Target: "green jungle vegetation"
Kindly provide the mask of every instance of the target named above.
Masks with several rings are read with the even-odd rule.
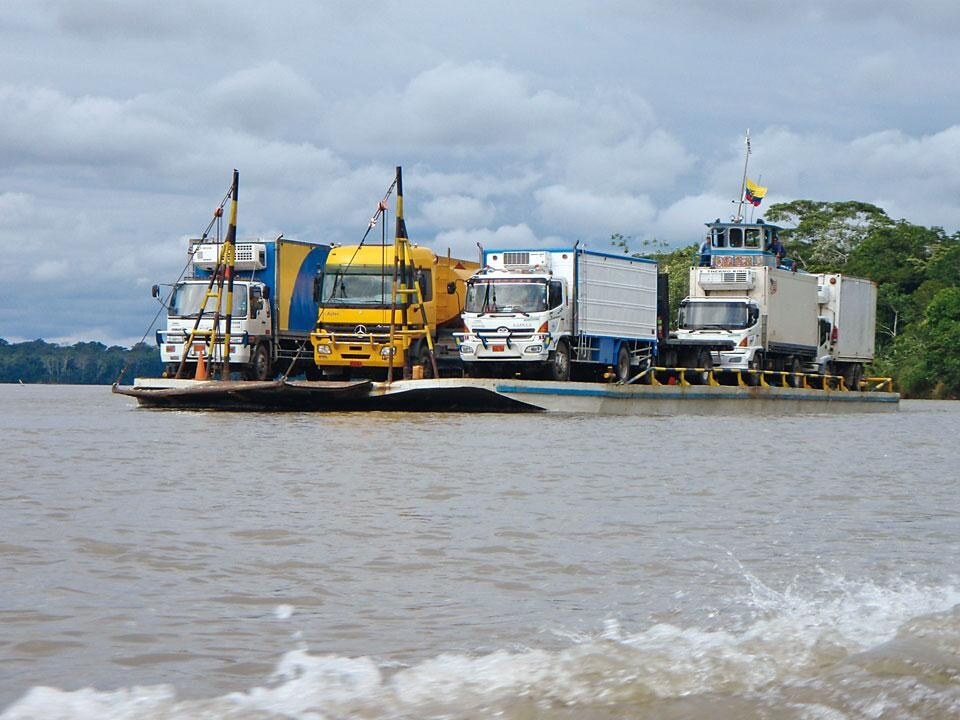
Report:
[[[62,346],[39,340],[12,344],[0,338],[0,383],[28,383],[110,385],[117,381],[125,367],[123,383],[131,383],[134,377],[159,377],[163,368],[156,346],[140,342],[130,349],[118,346],[107,347],[100,342],[82,342],[69,346]]]
[[[940,227],[929,228],[889,218],[881,208],[867,203],[798,200],[769,206],[764,215],[766,221],[788,228],[780,233],[789,254],[807,272],[839,272],[873,280],[878,286],[876,358],[867,373],[894,379],[896,389],[905,397],[943,399],[960,398],[960,232],[948,236]],[[0,338],[0,383],[113,384],[124,370],[124,383],[135,377],[159,377],[163,369],[155,346],[139,343],[131,349],[88,341],[64,347],[39,340],[12,344]],[[655,258],[670,276],[670,307],[675,309],[688,290],[689,268],[696,258],[699,239],[694,244],[671,251],[657,241],[642,241],[642,250],[631,254]],[[614,233],[610,243],[630,254],[630,237]]]
[[[893,378],[895,389],[907,398],[956,399],[960,396],[960,232],[947,236],[942,228],[917,226],[904,220],[893,221],[881,208],[864,202],[827,202],[798,200],[769,206],[763,216],[766,221],[785,228],[779,235],[787,248],[787,256],[797,261],[801,269],[812,273],[838,272],[875,281],[878,289],[876,357],[867,374]],[[655,258],[670,277],[670,307],[675,309],[688,290],[690,262],[696,258],[699,242],[669,252],[656,241],[642,243],[644,250],[633,255]],[[630,254],[630,238],[615,233],[610,242]]]

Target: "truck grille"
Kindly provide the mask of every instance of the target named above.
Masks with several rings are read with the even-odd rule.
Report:
[[[534,328],[517,328],[508,331],[510,339],[528,339],[534,335]],[[481,338],[488,339],[502,338],[507,336],[498,329],[488,328],[486,329],[478,329],[475,331],[477,336]]]
[[[345,336],[356,336],[357,324],[343,324],[323,323],[322,328],[329,333],[333,334],[341,338]],[[370,325],[365,325],[366,333],[363,338],[371,335],[388,336],[390,331],[390,326],[385,324],[374,324]],[[399,330],[399,326],[395,326],[395,331]]]

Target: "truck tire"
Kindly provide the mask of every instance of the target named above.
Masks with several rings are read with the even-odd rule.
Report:
[[[700,349],[697,352],[694,362],[694,368],[686,371],[687,377],[687,381],[695,385],[705,385],[709,384],[709,380],[712,373],[713,365],[712,352],[706,349]]]
[[[850,363],[844,370],[843,376],[845,384],[848,390],[855,391],[859,391],[863,373],[863,369],[861,365],[856,363]]]
[[[548,373],[549,379],[556,381],[568,381],[570,378],[571,365],[570,367],[570,351],[569,346],[566,340],[561,339],[558,342],[555,352],[548,365]]]
[[[744,380],[748,386],[756,387],[761,384],[762,373],[765,366],[764,357],[762,353],[756,353],[753,360],[748,364],[748,370],[744,375]]]
[[[789,384],[791,387],[798,388],[803,387],[804,379],[801,370],[802,370],[801,361],[795,357],[788,360]]]
[[[262,381],[270,380],[273,376],[269,349],[266,344],[260,343],[255,348],[251,360],[251,367],[250,374],[253,380]]]
[[[430,349],[425,341],[421,343],[418,351],[417,360],[418,364],[421,364],[423,368],[423,379],[431,379],[434,377],[433,366],[430,355]]]
[[[615,367],[617,381],[621,383],[626,383],[631,377],[631,362],[630,353],[625,344],[621,344],[617,358],[616,369]]]

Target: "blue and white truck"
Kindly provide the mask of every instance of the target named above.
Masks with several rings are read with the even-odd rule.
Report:
[[[510,376],[518,371],[525,376],[568,381],[572,370],[580,370],[579,375],[597,375],[612,365],[619,380],[627,380],[635,368],[646,367],[656,352],[658,317],[658,269],[654,260],[595,252],[576,247],[556,249],[484,250],[482,256],[483,268],[469,279],[463,314],[464,332],[458,335],[460,358],[467,376]]]
[[[157,330],[157,342],[167,376],[195,377],[200,355],[206,363],[223,363],[227,315],[231,316],[229,331],[229,367],[245,379],[268,380],[281,372],[290,376],[305,374],[311,379],[319,376],[309,339],[319,313],[314,289],[331,246],[280,238],[240,242],[235,246],[232,312],[227,313],[225,292],[217,296],[214,280],[222,259],[223,244],[207,240],[190,240],[188,252],[190,260],[187,277],[174,285],[168,301],[166,329]],[[154,296],[159,298],[159,286],[154,286]]]

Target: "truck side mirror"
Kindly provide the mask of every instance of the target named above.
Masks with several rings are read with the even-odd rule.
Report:
[[[159,285],[155,284],[154,284],[151,289],[151,294],[153,298],[158,298],[160,295],[160,290]]]
[[[322,275],[318,275],[314,277],[313,284],[313,303],[319,303],[321,299],[321,295]]]
[[[264,286],[262,290],[262,298],[266,300],[270,300],[270,287],[268,286]]]
[[[454,282],[449,282],[446,287],[448,295],[449,294],[456,294],[456,283]]]

